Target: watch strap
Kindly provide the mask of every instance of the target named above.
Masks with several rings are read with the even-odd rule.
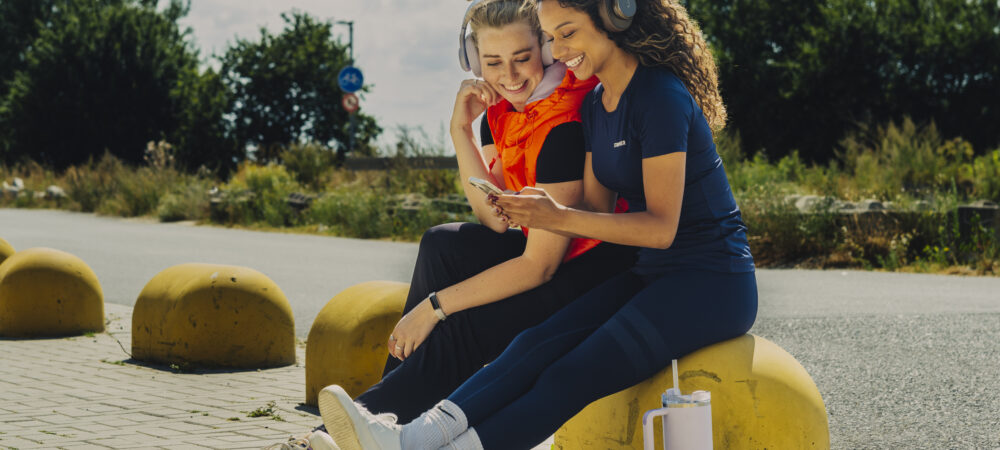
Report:
[[[436,294],[436,292],[431,292],[428,297],[432,307],[439,320],[442,321],[446,320],[447,316],[442,309]]]

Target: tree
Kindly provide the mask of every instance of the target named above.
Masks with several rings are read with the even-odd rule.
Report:
[[[347,149],[350,141],[348,113],[341,106],[342,93],[337,82],[338,71],[348,64],[345,46],[332,39],[331,22],[320,22],[304,13],[282,14],[286,26],[282,33],[274,36],[262,27],[259,41],[239,40],[221,57],[221,73],[223,81],[234,95],[231,111],[235,136],[240,147],[253,146],[258,149],[258,158],[265,159],[276,157],[280,149],[291,143],[309,141],[336,147],[341,156]],[[371,142],[382,130],[371,116],[357,114],[358,130],[356,141],[359,146],[369,147]]]
[[[7,95],[6,85],[17,71],[23,68],[27,52],[39,33],[39,25],[48,21],[53,11],[54,0],[0,0],[0,100]]]
[[[191,155],[211,147],[217,152],[215,166],[230,164],[233,156],[238,156],[233,145],[226,151],[224,136],[219,134],[223,121],[226,99],[222,85],[213,74],[198,72],[198,56],[188,39],[189,30],[180,30],[177,21],[188,12],[188,4],[173,0],[162,10],[156,0],[57,0],[51,15],[25,53],[25,64],[14,76],[0,110],[0,132],[6,131],[3,143],[6,159],[31,158],[58,168],[79,163],[106,150],[127,162],[140,164],[147,141],[164,139],[181,145],[181,155]]]
[[[1000,145],[1000,80],[1000,3],[988,0],[686,0],[691,13],[700,23],[719,60],[720,85],[730,113],[730,127],[740,132],[746,152],[765,148],[773,156],[782,156],[796,149],[814,162],[829,159],[845,135],[909,116],[921,123],[934,121],[945,136],[963,136],[981,151]]]

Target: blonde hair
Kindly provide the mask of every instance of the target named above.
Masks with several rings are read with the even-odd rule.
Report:
[[[522,0],[483,0],[471,9],[465,19],[471,30],[472,40],[478,47],[477,30],[484,28],[500,28],[515,23],[524,22],[528,24],[532,32],[541,39],[541,29],[534,3]]]
[[[618,47],[637,57],[640,63],[646,66],[666,67],[681,79],[702,110],[706,120],[713,131],[721,130],[725,125],[727,114],[718,86],[718,70],[712,53],[697,23],[689,17],[686,9],[675,0],[636,0],[637,8],[633,21],[629,28],[621,32],[611,32],[604,30],[607,35]],[[564,7],[569,7],[588,14],[598,29],[603,29],[599,8],[605,0],[554,0]],[[530,0],[536,4],[544,0]]]

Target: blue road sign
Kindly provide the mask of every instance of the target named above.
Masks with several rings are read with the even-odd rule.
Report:
[[[363,85],[363,75],[360,70],[352,66],[346,66],[338,73],[338,83],[341,90],[347,93],[354,93],[361,89]]]

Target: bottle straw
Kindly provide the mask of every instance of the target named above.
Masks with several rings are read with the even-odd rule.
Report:
[[[673,383],[674,387],[677,391],[677,394],[680,395],[681,393],[679,386],[678,372],[677,359],[672,359]]]

